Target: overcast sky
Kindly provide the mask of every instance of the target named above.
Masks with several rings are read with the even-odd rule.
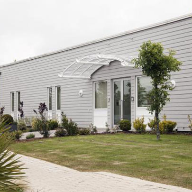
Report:
[[[94,40],[112,35],[165,20],[191,13],[192,4],[192,0],[0,0],[0,65],[12,62],[15,60],[19,60],[49,52],[54,51],[89,41]]]

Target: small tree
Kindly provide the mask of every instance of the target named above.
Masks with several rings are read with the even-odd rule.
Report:
[[[45,111],[48,111],[48,109],[45,103],[40,103],[39,107],[38,108],[38,113],[36,110],[32,110],[35,111],[33,112],[40,115],[40,119],[38,119],[38,129],[40,133],[41,134],[42,134],[44,138],[48,138],[49,136],[49,130],[47,122],[45,115]]]
[[[140,49],[139,52],[138,58],[133,59],[132,61],[135,65],[137,68],[141,68],[144,75],[151,77],[151,82],[153,87],[149,94],[149,100],[151,104],[148,108],[148,109],[151,113],[155,112],[156,128],[157,140],[161,139],[160,138],[159,123],[159,115],[163,108],[166,104],[166,102],[170,100],[168,91],[173,89],[172,85],[169,82],[171,77],[170,73],[173,72],[179,71],[180,69],[181,62],[179,61],[174,57],[175,53],[173,50],[169,50],[169,52],[167,55],[164,53],[164,49],[161,43],[153,43],[149,41],[142,44]]]
[[[24,101],[20,102],[20,105],[18,110],[20,113],[20,118],[22,119],[24,116],[23,106],[23,102]]]

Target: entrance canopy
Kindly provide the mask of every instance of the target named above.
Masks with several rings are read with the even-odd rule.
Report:
[[[120,62],[122,66],[127,66],[134,67],[134,66],[131,62],[131,58],[129,59],[125,59],[125,58],[113,55],[95,54],[96,55],[91,55],[83,57],[84,58],[77,59],[70,65],[63,70],[64,71],[58,74],[59,77],[72,78],[82,78],[91,79],[91,75],[102,66],[109,65],[110,63],[111,62],[116,60]]]

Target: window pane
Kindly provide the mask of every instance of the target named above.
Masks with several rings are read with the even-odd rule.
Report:
[[[114,124],[117,125],[121,119],[121,81],[115,81],[114,84]]]
[[[107,82],[97,82],[95,85],[95,108],[107,108]]]
[[[150,104],[148,97],[148,95],[152,88],[151,81],[152,80],[148,77],[138,77],[137,80],[137,86],[138,98],[137,96],[138,100],[138,107],[148,107]]]
[[[131,121],[131,81],[129,80],[124,80],[123,83],[123,119],[127,119],[127,120]]]
[[[61,108],[61,88],[59,87],[57,87],[57,110],[60,110]]]
[[[18,102],[17,100],[18,104],[18,111],[20,107],[20,92],[17,92],[18,96]]]
[[[11,109],[12,109],[13,112],[14,110],[14,93],[11,93],[12,105]]]
[[[49,94],[49,110],[52,110],[52,88],[48,88]]]

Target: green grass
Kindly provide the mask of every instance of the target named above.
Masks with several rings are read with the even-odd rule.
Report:
[[[82,171],[103,171],[115,173],[128,176],[135,177],[156,182],[180,186],[192,189],[192,136],[182,135],[161,135],[161,141],[156,141],[156,136],[147,134],[143,135],[129,134],[111,134],[107,135],[99,135],[77,136],[39,140],[29,142],[15,143],[10,149],[18,153],[41,159]]]

